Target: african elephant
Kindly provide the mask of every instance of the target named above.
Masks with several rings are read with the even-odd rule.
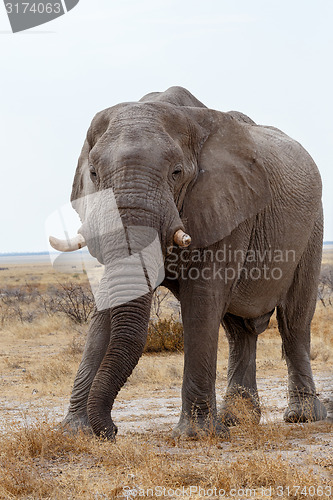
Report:
[[[266,330],[272,313],[276,310],[284,357],[287,362],[289,403],[284,415],[285,422],[325,419],[326,409],[317,397],[310,364],[310,324],[315,310],[322,246],[322,230],[321,179],[315,163],[301,145],[276,128],[258,125],[244,114],[237,112],[221,112],[209,109],[184,88],[173,87],[164,92],[148,94],[139,101],[119,104],[98,113],[91,122],[78,163],[72,189],[71,201],[81,218],[82,226],[73,240],[64,242],[51,238],[52,245],[62,250],[73,250],[87,244],[90,253],[106,266],[96,300],[97,306],[91,322],[83,357],[74,384],[68,413],[63,423],[71,428],[90,427],[95,434],[114,439],[117,429],[111,418],[111,410],[117,394],[137,364],[144,349],[153,291],[161,282],[180,300],[184,330],[184,369],[180,420],[173,434],[188,436],[213,429],[219,435],[227,434],[227,425],[234,423],[231,404],[233,394],[240,394],[246,397],[260,416],[256,379],[256,347],[258,335]],[[223,408],[217,411],[215,389],[218,333],[222,322],[230,345],[227,388]],[[146,248],[150,249],[147,257],[142,257]]]

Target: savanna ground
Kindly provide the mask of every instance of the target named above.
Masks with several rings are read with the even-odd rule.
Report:
[[[119,429],[116,443],[112,444],[81,433],[74,436],[63,434],[57,425],[66,413],[73,380],[81,357],[88,324],[75,322],[57,307],[57,291],[63,283],[85,285],[87,280],[85,274],[60,275],[48,264],[21,265],[14,263],[0,269],[0,375],[0,499],[7,499],[100,499],[147,497],[176,498],[331,498],[333,494],[333,407],[331,421],[303,424],[284,424],[282,416],[286,405],[287,373],[285,363],[281,358],[281,343],[274,317],[268,330],[259,337],[257,369],[258,384],[262,407],[261,424],[254,423],[244,409],[240,425],[231,429],[230,439],[224,441],[211,436],[196,440],[175,440],[171,438],[171,429],[176,424],[181,406],[180,393],[184,356],[179,352],[146,353],[119,395],[114,406],[113,417]],[[312,326],[312,364],[319,397],[330,406],[333,397],[333,306],[321,295]],[[228,348],[226,340],[221,330],[218,358],[217,395],[219,401],[225,392]],[[175,317],[175,304],[167,298],[156,313]],[[322,266],[333,267],[333,251],[325,251]]]

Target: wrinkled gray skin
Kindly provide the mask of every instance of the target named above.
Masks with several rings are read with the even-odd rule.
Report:
[[[184,327],[185,359],[180,420],[173,434],[191,436],[200,429],[204,432],[213,430],[222,435],[227,433],[226,425],[236,423],[232,411],[232,396],[239,392],[251,402],[259,418],[260,412],[256,381],[256,346],[258,334],[267,328],[272,313],[276,310],[289,377],[289,403],[284,416],[287,422],[325,419],[326,410],[317,397],[310,364],[310,324],[315,310],[318,276],[321,262],[322,232],[321,180],[316,165],[302,146],[277,129],[257,125],[245,115],[235,112],[224,113],[208,109],[185,89],[173,87],[163,93],[149,94],[136,103],[120,104],[98,113],[92,121],[79,161],[73,185],[72,201],[84,224],[80,230],[87,240],[89,251],[107,266],[122,246],[117,235],[96,237],[89,234],[91,228],[104,223],[106,207],[100,202],[88,213],[79,199],[91,193],[112,187],[124,227],[147,226],[154,229],[159,236],[165,261],[165,277],[163,284],[180,300]],[[98,434],[113,440],[117,429],[110,416],[114,399],[138,362],[145,344],[153,289],[133,301],[95,313],[91,322],[85,350],[75,381],[65,425],[71,428],[88,427]],[[189,251],[203,249],[239,251],[236,257],[222,262],[194,262],[189,258],[179,279],[175,279],[174,265],[171,272],[167,248],[172,244],[174,231],[181,228],[193,238]],[[219,413],[216,408],[215,386],[218,334],[220,323],[225,328],[230,347],[227,390],[224,404]],[[262,269],[264,265],[281,268],[281,279],[247,279],[245,274],[229,280],[223,279],[225,268],[236,269],[239,264],[249,271],[254,267]],[[278,263],[243,260],[247,251],[262,252],[266,250],[292,250],[294,257]],[[114,294],[121,293],[122,286],[136,288],[136,279],[110,271],[108,275]],[[201,275],[204,266],[213,269],[215,263],[222,272],[208,279]],[[181,250],[174,246],[173,254]]]

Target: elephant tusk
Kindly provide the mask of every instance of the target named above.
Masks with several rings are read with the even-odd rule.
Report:
[[[64,252],[69,252],[77,250],[82,248],[87,245],[86,244],[84,237],[80,234],[78,234],[78,235],[72,238],[67,240],[63,240],[50,236],[49,239],[50,245],[56,250]]]
[[[180,229],[176,231],[174,235],[174,241],[178,246],[183,247],[187,247],[190,245],[191,241],[191,237]]]

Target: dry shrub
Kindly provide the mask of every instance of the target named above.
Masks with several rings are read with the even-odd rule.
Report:
[[[322,267],[319,281],[318,292],[318,298],[321,302],[324,307],[328,307],[329,306],[333,307],[333,269],[332,265],[322,265]]]
[[[25,283],[26,284],[14,287],[11,285],[0,289],[0,324],[3,328],[8,323],[16,319],[22,323],[26,322],[31,323],[36,318],[38,313],[35,303],[38,296],[38,285],[33,285]]]
[[[92,292],[88,282],[79,282],[66,281],[48,286],[46,290],[43,290],[40,283],[32,283],[18,284],[15,288],[11,285],[4,288],[0,288],[0,327],[2,328],[17,322],[23,325],[35,322],[46,315],[52,317],[59,314],[68,318],[73,322],[79,324],[87,323],[95,306]]]
[[[181,322],[175,319],[171,318],[152,320],[149,323],[147,340],[144,352],[182,352],[184,347],[183,336],[183,326]]]
[[[87,323],[95,307],[94,297],[91,289],[89,283],[84,284],[76,282],[67,281],[69,282],[59,283],[57,287],[50,287],[47,294],[40,297],[43,301],[45,311],[49,314],[53,314],[59,312],[64,314],[74,322],[78,324]]]
[[[162,287],[154,291],[151,310],[151,317],[149,323],[147,340],[144,353],[171,352],[182,352],[184,348],[183,335],[183,327],[180,316],[179,304],[175,305],[171,292]]]

